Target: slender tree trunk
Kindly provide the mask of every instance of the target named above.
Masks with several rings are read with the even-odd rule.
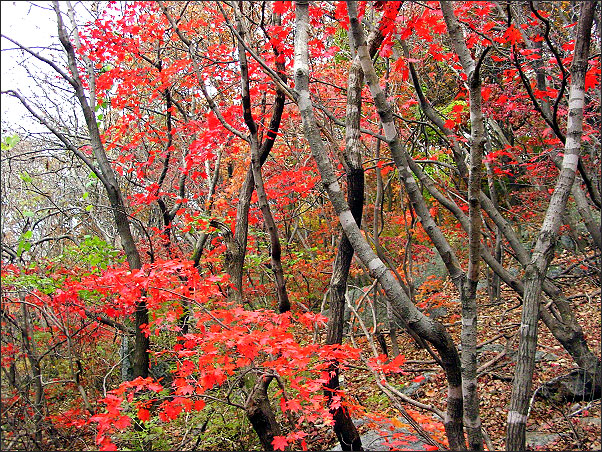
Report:
[[[281,247],[277,228],[270,209],[264,187],[261,171],[261,151],[258,142],[257,134],[258,130],[251,111],[251,100],[249,90],[249,82],[248,67],[245,49],[242,42],[238,40],[238,52],[240,64],[243,112],[243,116],[250,133],[251,167],[254,183],[263,217],[270,236],[271,250],[271,266],[275,276],[279,310],[282,313],[290,310],[290,302],[288,298],[281,260]],[[246,32],[239,13],[235,7],[234,10],[239,34],[243,40]],[[239,6],[242,11],[242,3],[239,2]]]
[[[581,138],[583,129],[583,112],[585,93],[585,76],[589,54],[592,22],[596,3],[584,2],[581,6],[581,10],[578,22],[573,62],[571,68],[571,79],[568,106],[567,137],[561,171],[549,204],[529,265],[527,265],[524,280],[525,290],[519,340],[519,348],[508,417],[506,444],[507,450],[525,450],[525,435],[528,406],[531,391],[537,341],[537,325],[539,317],[539,307],[543,281],[548,265],[552,258],[554,245],[561,220],[571,188],[574,182],[580,155]]]
[[[340,240],[330,284],[330,317],[327,330],[326,345],[342,344],[343,331],[345,319],[345,299],[348,274],[354,251],[352,245],[343,232]],[[363,450],[359,434],[347,410],[343,405],[331,410],[335,422],[334,430],[343,450]],[[350,167],[347,174],[348,192],[348,199],[353,216],[359,227],[362,215],[364,191],[364,175],[360,163],[360,168]],[[329,379],[325,386],[325,394],[330,405],[332,397],[339,388],[339,369],[338,362],[333,361],[329,368]]]
[[[275,436],[281,436],[281,431],[270,404],[267,391],[273,377],[263,375],[255,380],[250,394],[247,400],[245,409],[247,417],[251,423],[261,442],[263,450],[270,451],[275,450],[272,442]]]
[[[234,241],[238,245],[237,254],[228,269],[234,270],[235,286],[238,290],[238,296],[242,298],[242,275],[248,230],[248,214],[253,188],[255,188],[264,220],[270,236],[271,250],[271,263],[275,278],[279,313],[290,311],[290,306],[281,261],[281,248],[277,228],[270,209],[264,187],[261,167],[274,144],[284,105],[284,95],[279,92],[276,97],[274,110],[266,139],[261,147],[258,142],[258,130],[252,114],[248,68],[245,48],[242,42],[246,32],[241,15],[243,3],[239,2],[234,8],[236,23],[239,35],[238,48],[241,76],[241,92],[244,120],[249,132],[249,140],[251,155],[251,164],[241,191],[242,196],[239,200],[240,217],[237,210],[237,222]],[[261,375],[255,381],[246,403],[246,415],[259,438],[264,450],[274,450],[272,442],[275,436],[280,435],[280,428],[270,404],[267,391],[273,377]],[[283,63],[277,63],[277,69],[282,80],[285,81]],[[275,13],[273,17],[276,24],[280,24],[280,16]],[[277,57],[279,52],[274,48]]]
[[[251,141],[252,163],[253,177],[260,207],[270,238],[271,249],[270,251],[271,265],[275,278],[279,312],[282,313],[289,311],[291,307],[286,288],[286,284],[281,259],[281,248],[279,236],[276,224],[271,213],[264,187],[260,161],[259,151],[256,140],[252,137]]]
[[[346,144],[344,157],[347,177],[347,201],[356,223],[360,228],[364,201],[364,173],[362,164],[360,134],[361,102],[361,92],[363,84],[363,74],[359,61],[356,57],[350,66],[348,78],[345,132],[346,136]],[[354,252],[353,247],[343,231],[340,239],[330,284],[330,317],[328,325],[326,343],[330,345],[342,343],[345,313],[347,282],[349,270]],[[342,450],[363,450],[359,434],[346,408],[341,406],[331,411],[335,422],[334,430],[341,445]],[[339,388],[339,371],[338,364],[335,360],[329,368],[330,378],[325,387],[325,393],[330,405],[332,397]],[[382,43],[384,37],[379,26],[370,34],[369,43],[370,54],[374,55]]]
[[[325,151],[313,112],[313,107],[309,92],[308,31],[309,22],[307,1],[297,1],[296,5],[295,62],[294,67],[296,96],[303,123],[304,133],[320,172],[322,181],[345,233],[362,263],[368,267],[370,274],[378,280],[387,296],[391,298],[395,310],[406,321],[409,328],[434,345],[441,357],[448,381],[448,398],[447,417],[444,421],[450,447],[457,450],[465,450],[465,444],[463,436],[461,379],[459,357],[452,338],[442,325],[424,315],[412,304],[391,272],[375,254],[358,227],[346,202],[329,159]],[[355,12],[355,4],[350,2],[347,6]],[[357,23],[357,14],[352,15]],[[387,133],[387,124],[382,125]]]
[[[494,182],[493,173],[490,164],[485,163],[488,184],[491,200],[496,209],[499,210],[499,205],[498,192]],[[499,227],[495,227],[493,246],[493,255],[498,262],[502,263],[502,233]],[[496,272],[491,271],[490,296],[491,302],[499,302],[500,294],[500,279]],[[489,137],[486,144],[489,153],[491,146]]]
[[[107,191],[115,223],[131,270],[141,268],[141,259],[131,231],[130,224],[122,194],[113,170],[104,149],[93,108],[95,99],[95,76],[91,62],[86,60],[87,73],[90,92],[90,101],[86,96],[75,53],[75,49],[68,36],[58,2],[54,1],[53,5],[57,18],[59,39],[67,54],[69,67],[72,75],[72,85],[79,103],[82,109],[90,137],[93,153],[96,159],[101,175],[100,179]],[[136,336],[134,348],[133,378],[140,376],[144,378],[148,377],[149,361],[148,350],[150,346],[149,338],[141,330],[141,326],[149,323],[148,312],[145,301],[139,301],[135,308],[135,320]],[[75,35],[76,44],[80,42],[77,29]],[[68,7],[72,11],[70,3]]]
[[[562,296],[560,289],[544,279],[543,288],[546,294],[553,302],[553,306],[546,306],[546,310],[542,314],[542,318],[554,336],[574,359],[577,365],[585,369],[593,377],[597,387],[600,387],[600,378],[599,365],[600,361],[588,346],[582,331],[566,298]],[[468,170],[464,162],[464,154],[458,144],[452,131],[445,127],[443,120],[426,99],[423,92],[413,63],[409,62],[410,74],[422,110],[426,115],[446,136],[450,140],[456,164],[462,178],[467,179]],[[524,268],[528,265],[530,257],[519,237],[510,224],[500,213],[492,201],[481,191],[480,198],[481,206],[493,221],[514,252],[514,256]],[[458,206],[438,191],[432,182],[424,173],[418,165],[410,159],[409,164],[412,170],[433,196],[457,218],[465,231],[469,231],[468,219]],[[524,288],[521,282],[508,273],[501,265],[501,260],[496,260],[487,251],[482,249],[481,253],[488,266],[507,284],[522,297],[524,292]],[[495,122],[491,121],[492,126],[502,137],[503,134]],[[552,308],[556,309],[556,313],[550,313]]]
[[[23,344],[29,361],[31,366],[31,381],[33,382],[34,394],[34,399],[32,404],[33,418],[33,426],[34,432],[33,437],[36,450],[42,450],[42,422],[44,418],[44,390],[42,382],[42,378],[40,360],[35,343],[33,339],[33,330],[31,326],[30,314],[25,303],[25,294],[20,291],[19,296],[21,300],[21,312],[23,324],[21,329]]]
[[[237,296],[242,300],[243,290],[242,284],[244,263],[246,253],[248,233],[248,213],[255,183],[252,166],[247,171],[244,182],[239,193],[233,244],[225,263],[227,273],[231,276],[232,282],[237,291]],[[266,134],[266,138],[261,145],[259,152],[259,166],[261,167],[266,160],[275,142],[280,125],[285,101],[285,94],[278,90],[275,99],[274,108]],[[286,82],[286,75],[284,62],[279,62],[279,52],[274,46],[275,64],[277,72],[282,82]],[[281,21],[281,16],[275,12],[272,16],[275,25],[279,25]]]
[[[482,109],[481,84],[479,71],[480,63],[474,61],[466,45],[464,36],[450,2],[440,1],[441,7],[451,41],[458,55],[467,79],[469,94],[471,135],[470,148],[470,162],[468,184],[469,224],[469,259],[467,277],[464,282],[460,295],[462,306],[462,328],[461,335],[462,351],[461,355],[462,365],[462,382],[464,405],[464,420],[466,427],[470,450],[483,450],[483,438],[479,413],[479,403],[477,373],[478,364],[477,357],[477,306],[476,302],[479,273],[481,242],[481,212],[479,196],[481,192],[482,170],[482,159],[486,139]],[[483,59],[487,49],[480,58]]]
[[[344,233],[342,233],[334,264],[333,273],[330,284],[330,317],[327,329],[326,345],[342,344],[343,332],[345,320],[345,299],[348,274],[354,251],[352,246]],[[333,428],[341,446],[342,450],[363,450],[361,440],[357,429],[353,423],[348,411],[343,405],[331,410],[335,423]],[[361,214],[363,206],[363,189],[364,181],[363,170],[358,171],[349,169],[347,175],[349,204],[353,207],[354,218],[357,223],[361,222]],[[325,393],[329,407],[335,392],[340,388],[338,361],[333,361],[329,367],[329,379],[325,386]]]
[[[247,172],[239,193],[239,198],[237,204],[237,209],[234,234],[233,247],[230,249],[225,261],[225,271],[230,275],[232,283],[236,291],[235,296],[239,299],[243,299],[243,271],[247,245],[248,233],[248,215],[253,191],[255,186],[252,169],[250,167]]]

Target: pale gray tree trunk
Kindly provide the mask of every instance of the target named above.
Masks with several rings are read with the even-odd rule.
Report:
[[[581,328],[567,299],[563,296],[562,291],[548,280],[544,280],[543,289],[548,297],[552,300],[553,304],[547,303],[545,308],[542,312],[542,318],[554,336],[563,346],[579,366],[586,370],[595,383],[596,388],[601,386],[600,361],[588,346]],[[451,141],[453,154],[460,175],[464,180],[468,180],[468,169],[464,162],[465,156],[452,131],[445,126],[441,117],[430,104],[424,95],[413,63],[409,62],[409,66],[413,84],[422,110],[426,115],[442,132]],[[528,265],[530,257],[519,237],[511,225],[501,214],[494,203],[482,191],[480,197],[481,207],[494,222],[514,252],[514,256],[524,268]],[[457,205],[438,191],[430,180],[414,162],[410,160],[410,165],[413,171],[433,196],[458,219],[464,230],[468,233],[469,229],[468,219]],[[486,263],[507,284],[521,296],[524,292],[522,284],[502,267],[499,260],[494,259],[486,250],[482,250],[482,256]],[[503,134],[495,122],[491,121],[492,128],[503,137]]]
[[[344,163],[346,169],[347,185],[347,201],[356,223],[360,228],[364,201],[364,173],[362,163],[360,133],[361,105],[361,92],[363,84],[363,73],[358,59],[354,57],[348,75],[345,133],[346,142],[345,146]],[[329,345],[342,343],[345,314],[347,283],[348,275],[354,252],[353,247],[343,231],[340,238],[329,289],[330,295],[330,317],[327,329],[326,341]],[[343,405],[331,410],[335,423],[333,428],[343,450],[361,450],[362,446],[359,434],[347,410]],[[329,369],[330,377],[325,386],[325,394],[330,405],[334,391],[339,390],[339,371],[338,362],[333,361]],[[384,37],[380,31],[380,27],[376,27],[370,35],[370,52],[373,56],[380,46]]]
[[[464,404],[464,418],[469,444],[471,450],[483,450],[483,439],[480,419],[477,374],[478,363],[477,358],[477,287],[479,280],[479,270],[481,246],[481,216],[480,199],[482,175],[482,158],[486,141],[484,120],[482,110],[481,84],[479,70],[480,65],[487,52],[486,48],[478,62],[474,61],[466,44],[464,36],[450,2],[441,0],[441,8],[451,42],[460,60],[467,82],[469,94],[470,122],[471,129],[469,175],[468,182],[469,226],[468,234],[469,242],[469,259],[467,277],[461,290],[462,316],[461,342],[462,346],[462,381]]]
[[[308,33],[309,22],[307,1],[297,1],[296,5],[295,40],[295,62],[294,67],[296,96],[305,134],[318,167],[322,181],[341,224],[358,257],[378,281],[397,312],[406,322],[408,327],[435,346],[441,357],[448,381],[448,398],[447,415],[444,421],[450,447],[457,450],[462,450],[466,448],[463,436],[462,407],[462,395],[459,357],[452,338],[442,325],[424,315],[412,304],[391,272],[376,255],[358,227],[346,202],[330,161],[326,153],[314,115],[309,90]],[[349,8],[355,8],[355,3],[349,3]],[[386,133],[389,124],[383,124]]]
[[[539,317],[539,307],[543,282],[548,265],[552,258],[555,241],[569,194],[574,181],[581,149],[581,139],[583,128],[583,113],[585,94],[585,74],[587,70],[593,16],[596,3],[584,2],[581,6],[577,29],[573,62],[571,68],[571,77],[568,106],[567,135],[561,171],[554,190],[529,263],[526,268],[524,279],[524,295],[516,370],[514,375],[512,393],[507,423],[506,450],[525,450],[525,435],[529,400],[531,392],[537,342],[537,329]]]
[[[597,226],[592,214],[590,204],[581,183],[585,183],[593,204],[597,210],[600,210],[600,194],[596,183],[597,177],[588,173],[580,160],[577,167],[582,177],[577,177],[571,191],[579,214],[582,218],[597,248],[602,250],[602,243],[599,223]],[[558,94],[559,98],[551,106],[550,101],[546,98],[539,100],[535,98],[530,87],[530,82],[515,55],[515,63],[525,87],[531,98],[533,104],[542,117],[561,141],[566,144],[566,137],[563,133],[558,122],[558,100],[562,97],[563,91]],[[530,4],[531,12],[535,14],[540,23],[538,24],[539,35],[545,38],[537,41],[533,42],[521,26],[529,20],[520,10],[519,5],[515,4],[509,6],[512,15],[517,21],[525,43],[529,49],[534,50],[542,57],[543,41],[551,45],[549,36],[551,24],[549,20],[539,14],[540,3],[535,1]],[[532,63],[536,76],[537,90],[547,91],[547,74],[543,64],[544,58],[535,59]],[[563,80],[568,79],[568,72],[563,70]],[[560,167],[558,159],[554,158],[554,162]]]
[[[95,101],[95,75],[92,62],[88,59],[83,57],[89,90],[89,97],[86,93],[80,72],[75,49],[80,47],[78,31],[71,3],[67,2],[68,13],[75,31],[72,35],[76,46],[71,41],[65,25],[59,3],[53,2],[53,8],[56,15],[59,40],[67,56],[70,75],[65,73],[53,63],[41,57],[34,52],[29,52],[36,57],[46,62],[62,77],[71,85],[84,116],[91,144],[92,150],[96,163],[92,162],[83,154],[62,134],[47,121],[35,113],[18,94],[14,93],[28,110],[35,116],[81,160],[95,173],[105,188],[109,199],[114,220],[128,262],[131,269],[141,269],[141,259],[130,228],[130,223],[122,193],[113,170],[106,154],[94,113]],[[148,311],[144,301],[138,301],[135,308],[135,323],[136,331],[133,355],[133,376],[147,377],[149,365],[149,339],[142,331],[140,327],[144,324],[148,324]]]

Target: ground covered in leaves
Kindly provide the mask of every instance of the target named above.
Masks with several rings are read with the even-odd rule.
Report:
[[[490,437],[495,450],[503,450],[504,444],[506,420],[512,387],[512,379],[515,363],[513,356],[518,346],[518,329],[521,314],[520,303],[515,293],[503,286],[499,302],[491,302],[485,290],[479,291],[479,342],[481,346],[479,358],[480,371],[479,378],[481,418]],[[537,395],[532,400],[527,429],[528,450],[601,450],[600,400],[559,403],[543,399]],[[553,262],[561,275],[554,279],[555,284],[560,285],[569,299],[593,352],[600,356],[601,321],[600,282],[597,275],[582,271],[570,260],[561,258]],[[401,387],[417,386],[411,397],[423,403],[433,405],[444,411],[447,389],[443,373],[426,351],[415,346],[409,337],[403,333],[400,337],[401,352],[406,356],[406,374],[390,378],[391,382]],[[575,368],[574,361],[540,320],[537,361],[533,388],[537,389],[544,383]],[[346,382],[350,393],[374,410],[396,415],[395,410],[374,384],[367,386],[359,371],[348,369]],[[461,328],[459,302],[446,304],[446,314],[438,319],[447,325],[458,344]],[[447,281],[443,290],[453,299],[453,286]],[[361,426],[360,431],[375,427]],[[419,385],[413,383],[425,377]],[[363,344],[368,353],[368,346],[364,340]]]

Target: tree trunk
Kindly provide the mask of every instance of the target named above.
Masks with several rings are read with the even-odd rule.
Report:
[[[363,84],[363,75],[359,61],[356,57],[351,63],[348,78],[345,133],[346,137],[346,144],[344,157],[347,177],[347,202],[357,225],[361,226],[364,198],[364,175],[362,163],[360,135],[361,101],[361,92]],[[326,344],[342,344],[345,313],[347,282],[349,270],[354,252],[353,248],[343,231],[340,239],[330,284],[330,317],[327,330]],[[335,422],[334,430],[343,450],[363,450],[359,434],[346,408],[340,406],[331,411]],[[325,394],[330,405],[332,397],[339,388],[339,370],[338,363],[334,360],[329,368],[330,376],[329,380],[325,386]],[[381,27],[376,27],[369,37],[370,54],[374,55],[382,43],[384,36],[380,31]]]
[[[264,375],[256,379],[246,404],[245,411],[247,416],[259,438],[264,450],[271,451],[275,449],[272,443],[275,436],[281,436],[280,428],[275,418],[274,413],[269,402],[267,390],[273,378],[274,377]]]
[[[29,312],[25,303],[25,294],[19,291],[19,297],[21,300],[21,312],[23,324],[21,332],[24,348],[31,366],[31,381],[33,382],[34,394],[33,392],[34,400],[32,404],[33,418],[33,427],[34,431],[33,436],[35,450],[42,450],[42,422],[44,418],[44,390],[42,382],[42,378],[40,360],[35,343],[33,339],[33,330],[30,323],[30,317]]]
[[[251,164],[241,192],[244,196],[239,199],[240,217],[237,210],[237,228],[235,232],[235,242],[238,246],[238,252],[230,267],[235,273],[235,283],[238,290],[238,296],[242,298],[242,275],[248,230],[248,212],[253,189],[255,187],[263,217],[270,236],[271,248],[271,263],[275,278],[279,313],[290,311],[290,306],[281,261],[281,248],[277,228],[270,209],[264,187],[261,169],[275,141],[284,105],[284,95],[278,91],[275,101],[275,105],[266,139],[260,148],[258,141],[258,130],[251,111],[251,99],[249,89],[249,78],[246,52],[242,41],[245,35],[245,30],[240,13],[235,5],[234,10],[239,37],[238,49],[241,77],[241,92],[244,120],[249,132],[249,140],[251,155]],[[257,378],[246,402],[246,414],[259,438],[264,450],[274,450],[272,442],[275,436],[280,436],[280,428],[269,401],[267,390],[273,377],[262,375]],[[277,63],[277,69],[282,80],[286,80],[284,76],[284,63]],[[274,13],[274,23],[280,24],[280,16]],[[238,6],[242,13],[243,3],[239,1]],[[277,57],[279,52],[274,48]]]
[[[482,108],[481,85],[479,70],[480,64],[474,61],[466,45],[463,33],[450,3],[446,1],[440,1],[441,7],[451,41],[458,55],[467,79],[469,95],[471,135],[470,146],[470,162],[468,184],[469,226],[468,234],[469,242],[469,259],[467,276],[460,292],[462,308],[462,326],[461,335],[462,351],[461,355],[462,367],[462,383],[464,406],[464,417],[470,450],[483,450],[483,438],[480,418],[477,373],[478,364],[477,357],[477,287],[479,280],[479,271],[481,243],[481,211],[479,197],[481,191],[482,173],[482,159],[486,139]],[[483,59],[487,49],[480,58]]]
[[[546,271],[553,254],[554,244],[569,194],[573,185],[579,160],[581,139],[583,128],[583,112],[585,93],[585,75],[587,71],[592,23],[596,3],[582,2],[578,24],[573,62],[571,68],[571,79],[568,106],[567,137],[561,171],[553,193],[529,264],[526,269],[524,281],[525,288],[519,340],[519,348],[508,417],[506,444],[507,450],[525,450],[525,435],[529,397],[531,390],[537,341],[537,324],[539,317],[539,306],[542,286]]]
[[[141,259],[131,231],[130,224],[122,194],[110,163],[104,149],[93,108],[95,97],[95,75],[90,61],[86,61],[90,90],[90,102],[86,96],[77,63],[74,46],[70,41],[66,31],[58,2],[54,1],[53,5],[57,18],[59,39],[67,54],[69,66],[72,76],[72,85],[83,112],[90,138],[93,152],[101,174],[99,178],[107,191],[114,219],[129,265],[132,270],[141,268]],[[136,304],[134,319],[135,317],[136,338],[134,346],[134,378],[140,376],[144,378],[148,376],[149,359],[148,352],[150,345],[149,337],[141,331],[141,326],[149,324],[148,311],[144,301],[140,301]],[[76,28],[75,33],[76,44],[79,41],[78,32]]]
[[[258,143],[257,127],[252,114],[249,87],[249,80],[248,67],[245,49],[242,42],[238,40],[238,51],[241,75],[241,92],[243,108],[243,116],[250,133],[249,140],[251,155],[251,169],[261,211],[270,236],[271,250],[271,265],[275,276],[279,313],[290,311],[290,302],[288,298],[281,260],[281,247],[277,227],[272,215],[265,192],[261,170],[261,150]],[[246,32],[239,12],[234,8],[238,32],[242,41]],[[242,9],[242,2],[238,5]]]
[[[546,306],[546,310],[542,314],[542,318],[554,336],[565,348],[579,366],[591,370],[590,374],[599,385],[600,380],[596,365],[600,361],[587,345],[581,329],[568,302],[562,295],[561,291],[550,282],[544,279],[543,289],[548,297],[552,300],[560,318],[550,312],[551,307]],[[467,179],[468,170],[464,162],[464,154],[458,144],[452,131],[445,127],[443,120],[428,102],[423,93],[414,65],[410,63],[410,74],[422,110],[426,115],[445,135],[451,142],[456,164],[462,178]],[[481,191],[480,196],[481,206],[496,225],[499,232],[505,237],[515,254],[515,257],[523,267],[527,266],[530,260],[529,255],[519,237],[510,224],[500,213],[492,201]],[[467,233],[469,229],[468,218],[455,203],[438,191],[432,182],[415,162],[410,159],[409,164],[412,170],[433,196],[447,209],[452,212]],[[507,284],[522,297],[524,293],[524,288],[521,282],[508,273],[501,265],[501,260],[497,260],[486,250],[482,249],[481,253],[488,266]],[[494,121],[490,122],[494,129],[499,129]]]
[[[244,182],[239,193],[233,244],[229,252],[231,256],[225,261],[226,271],[231,277],[233,284],[237,291],[237,296],[242,300],[243,291],[242,278],[247,245],[248,231],[248,214],[253,191],[256,184],[252,165],[247,171]],[[266,138],[259,148],[259,168],[264,164],[275,142],[280,125],[285,102],[285,94],[278,89],[275,97],[274,108],[266,134]],[[277,48],[273,47],[275,55],[275,64],[277,72],[282,82],[287,80],[284,63],[279,61]],[[273,14],[274,25],[279,25],[281,21],[281,15]]]
[[[465,450],[465,444],[463,436],[461,379],[459,357],[452,338],[441,324],[425,316],[412,304],[391,272],[375,254],[358,227],[348,206],[338,183],[331,163],[325,151],[313,112],[313,107],[309,92],[308,35],[308,1],[297,1],[296,6],[295,61],[294,67],[296,96],[303,123],[304,133],[320,172],[322,181],[345,233],[362,263],[369,269],[371,276],[377,278],[387,296],[391,298],[394,307],[412,330],[435,346],[441,357],[448,380],[448,407],[445,425],[450,447],[457,450]],[[355,12],[355,3],[348,2],[349,10]],[[386,134],[387,125],[383,124]],[[357,17],[355,13],[354,19],[357,23]]]

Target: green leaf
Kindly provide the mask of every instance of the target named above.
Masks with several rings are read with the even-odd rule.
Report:
[[[17,252],[17,256],[21,258],[23,251],[29,251],[31,247],[31,243],[28,241],[32,236],[32,232],[33,231],[29,230],[20,235]]]
[[[28,217],[30,218],[34,216],[34,213],[31,211],[25,211],[24,213],[23,211],[23,216]]]
[[[31,183],[32,182],[32,178],[31,177],[27,172],[28,171],[23,171],[19,176],[21,179],[22,180],[27,183]]]
[[[85,209],[88,213],[89,212],[92,210],[93,206],[91,205],[87,205]]]
[[[84,192],[82,196],[84,198],[82,199],[87,199],[89,197],[89,193],[88,192]]]
[[[20,141],[20,137],[16,134],[4,138],[1,144],[1,148],[3,151],[7,151],[11,149],[13,147]]]

